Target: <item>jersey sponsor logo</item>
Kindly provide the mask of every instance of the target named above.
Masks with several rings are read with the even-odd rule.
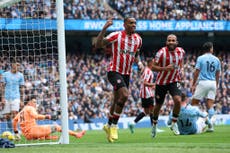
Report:
[[[128,55],[134,56],[135,54],[135,53],[128,50],[121,50],[121,53],[126,54],[130,54]]]
[[[180,89],[181,89],[181,85],[178,81],[177,83],[177,88]]]

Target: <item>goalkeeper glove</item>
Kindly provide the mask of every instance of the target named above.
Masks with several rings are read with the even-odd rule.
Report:
[[[51,115],[45,115],[45,119],[51,119]]]
[[[55,120],[53,121],[57,120],[57,115],[45,115],[45,119],[46,119]]]
[[[57,115],[51,115],[51,120],[55,120],[54,121],[58,119]]]

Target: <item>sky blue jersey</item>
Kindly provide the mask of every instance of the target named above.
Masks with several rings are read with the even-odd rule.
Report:
[[[206,116],[207,118],[207,113],[200,111],[198,107],[194,106],[192,106],[189,104],[185,107],[181,107],[180,113],[177,121],[178,127],[181,135],[195,134],[196,133],[198,128],[196,123],[199,117],[205,118]],[[172,117],[172,112],[169,117],[169,123],[171,123]]]
[[[12,100],[19,99],[20,97],[20,88],[18,88],[22,85],[24,85],[24,78],[23,74],[19,72],[15,73],[15,74],[9,71],[4,73],[3,72],[3,77],[2,81],[5,85],[5,99],[8,100]]]
[[[216,77],[216,71],[221,71],[221,67],[220,60],[215,56],[210,53],[205,53],[207,54],[204,54],[198,57],[195,68],[200,70],[199,76],[199,80],[216,80],[215,75]]]

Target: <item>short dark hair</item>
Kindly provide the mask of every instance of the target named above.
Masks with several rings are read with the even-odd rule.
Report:
[[[124,18],[124,23],[129,19],[134,17],[132,17],[128,16]]]
[[[17,63],[17,59],[16,58],[12,58],[10,59],[11,63],[12,64],[13,64]]]
[[[32,99],[36,99],[36,96],[34,95],[29,95],[26,99],[24,103],[24,105],[27,105],[29,101],[30,102]]]
[[[213,43],[211,42],[205,42],[202,47],[202,50],[205,52],[209,52],[212,47],[213,47]]]
[[[149,65],[153,60],[152,59],[148,59],[147,61],[147,65]]]

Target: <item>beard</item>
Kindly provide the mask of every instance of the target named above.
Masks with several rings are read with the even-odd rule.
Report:
[[[176,44],[169,44],[171,45],[167,45],[168,50],[170,51],[174,51],[177,46]]]

